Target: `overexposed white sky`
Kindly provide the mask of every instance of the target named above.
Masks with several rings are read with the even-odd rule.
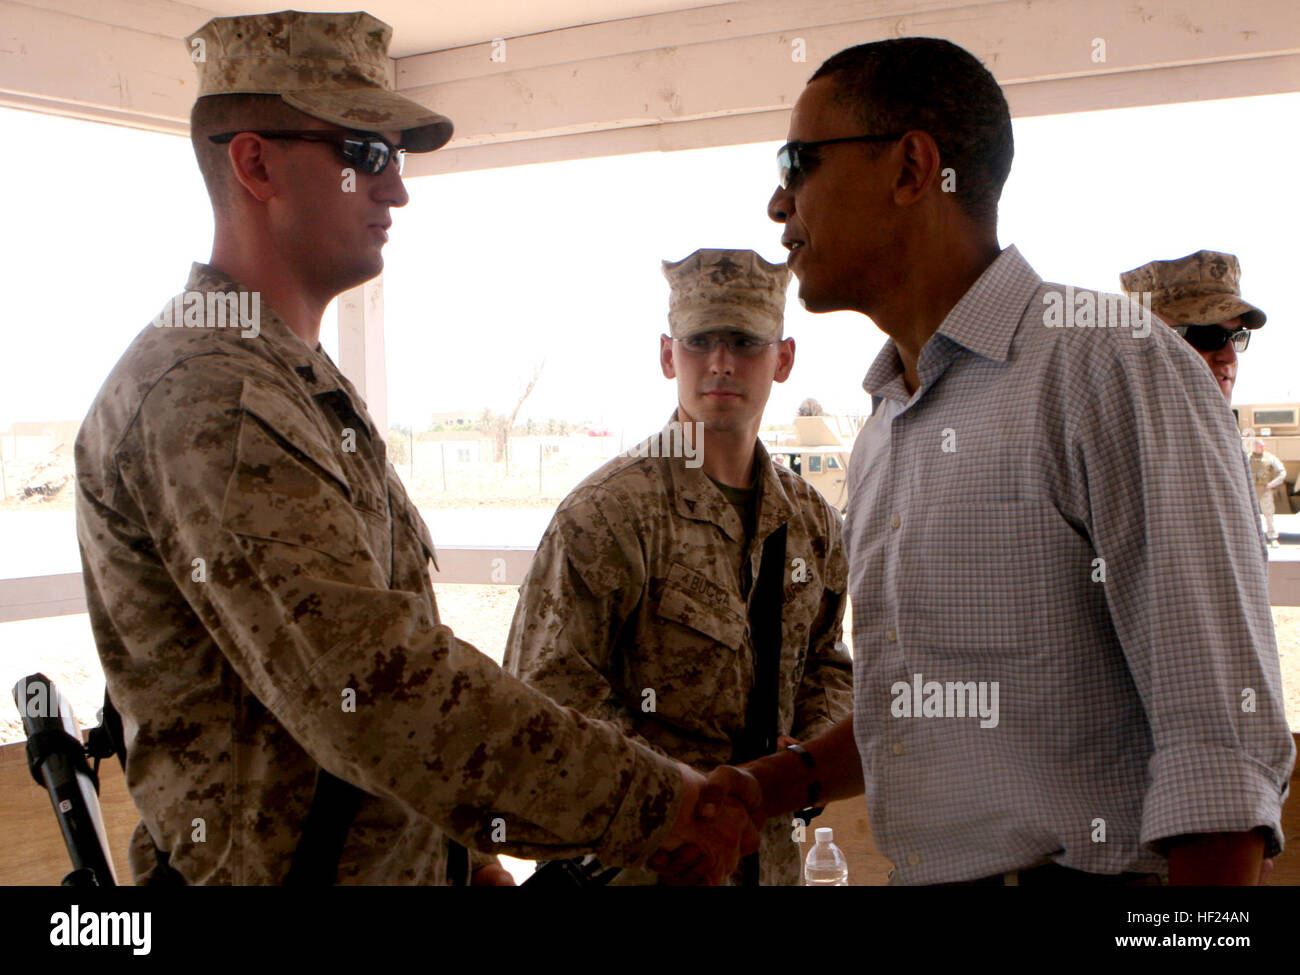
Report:
[[[536,363],[546,360],[542,377],[520,418],[585,420],[637,439],[662,424],[675,402],[673,386],[657,369],[657,337],[665,328],[668,290],[658,262],[682,258],[698,247],[749,247],[780,262],[780,229],[764,213],[774,183],[776,142],[673,153],[649,153],[427,177],[408,181],[411,203],[395,213],[384,278],[390,422],[426,427],[433,412],[508,410]],[[1243,268],[1243,295],[1270,316],[1242,358],[1233,404],[1300,399],[1300,327],[1296,322],[1294,242],[1300,208],[1290,171],[1300,156],[1300,93],[1015,120],[1016,157],[1001,208],[1000,241],[1016,244],[1045,279],[1115,292],[1122,270],[1206,248],[1236,253]],[[81,419],[112,365],[133,337],[184,283],[190,263],[210,254],[211,215],[187,139],[24,112],[0,110],[9,152],[0,155],[0,318],[5,328],[0,361],[0,429],[15,421]],[[861,379],[884,338],[869,320],[847,312],[813,317],[799,308],[791,285],[786,328],[799,344],[793,376],[774,390],[765,419],[782,423],[808,395],[839,413],[866,411]],[[334,356],[338,330],[328,316],[321,341]]]

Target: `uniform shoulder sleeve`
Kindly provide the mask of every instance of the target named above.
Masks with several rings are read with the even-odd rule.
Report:
[[[645,578],[645,559],[640,529],[626,499],[616,492],[604,487],[580,488],[568,497],[557,510],[548,534],[551,545],[546,546],[547,553],[562,553],[570,568],[594,597],[603,598],[617,590],[640,584]]]
[[[582,488],[564,502],[547,529],[520,592],[504,659],[506,669],[563,704],[600,719],[617,722],[626,734],[634,733],[627,707],[615,689],[615,644],[626,620],[642,597],[647,575],[640,540],[621,502],[609,492]]]

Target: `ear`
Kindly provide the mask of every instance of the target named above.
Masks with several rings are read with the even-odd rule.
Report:
[[[266,202],[275,196],[276,190],[271,171],[268,167],[268,142],[250,133],[240,133],[227,146],[227,157],[235,180],[258,202]]]
[[[661,334],[660,341],[660,359],[661,369],[665,378],[670,379],[676,378],[676,372],[673,360],[673,341],[671,337],[667,335]]]
[[[795,358],[795,342],[793,338],[787,338],[779,343],[777,347],[778,355],[778,362],[774,377],[775,382],[782,383],[786,381],[792,370]]]
[[[932,192],[943,176],[939,149],[933,137],[923,131],[915,130],[907,133],[900,142],[897,151],[901,163],[894,191],[894,201],[901,206],[908,206]],[[957,180],[964,178],[962,173],[952,173],[952,177]]]

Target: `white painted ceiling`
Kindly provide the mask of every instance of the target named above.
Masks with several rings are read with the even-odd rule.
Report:
[[[200,27],[209,17],[268,12],[286,8],[338,12],[365,10],[395,28],[389,55],[395,58],[486,42],[496,38],[511,38],[563,28],[693,8],[715,6],[735,0],[449,0],[307,0],[299,5],[271,0],[250,3],[243,0],[207,0],[200,4],[177,3],[170,0],[39,0],[34,5],[57,10],[90,20],[179,38]]]

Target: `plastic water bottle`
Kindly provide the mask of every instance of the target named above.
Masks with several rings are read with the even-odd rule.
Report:
[[[848,867],[846,858],[840,849],[833,841],[833,829],[826,827],[820,827],[815,829],[815,844],[808,854],[805,863],[805,886],[848,886]]]

